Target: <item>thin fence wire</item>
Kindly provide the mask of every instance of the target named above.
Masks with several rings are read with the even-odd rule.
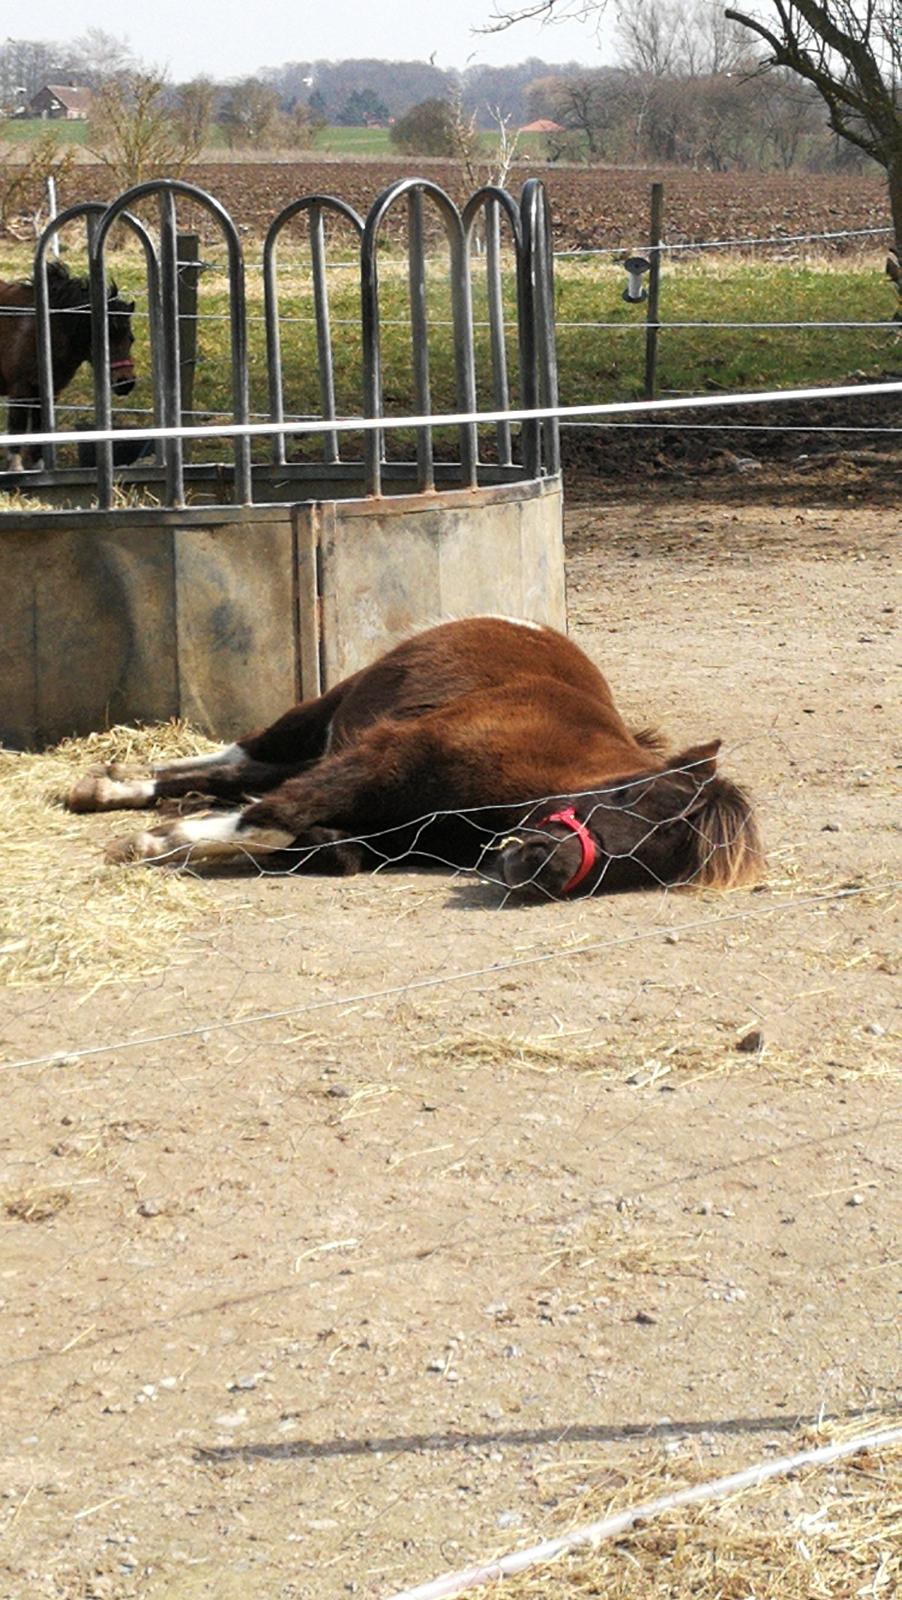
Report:
[[[564,950],[557,948],[535,954],[392,985],[261,1012],[250,1012],[234,1018],[208,1017],[197,1024],[152,1035],[125,1036],[103,1044],[70,1043],[58,1049],[30,1057],[0,1063],[0,1072],[15,1072],[42,1066],[68,1067],[86,1059],[102,1055],[119,1056],[127,1051],[259,1026],[264,1023],[284,1021],[338,1008],[352,1008],[379,1000],[396,999],[427,990],[459,985],[473,980],[499,977],[521,970],[559,961],[568,965],[581,956],[597,954],[672,934],[717,928],[736,922],[754,922],[814,909],[866,895],[892,893],[902,887],[902,879],[889,879],[861,888],[850,887],[764,907],[724,913],[680,923],[678,927],[656,924],[653,928]],[[434,865],[454,868],[443,857],[434,857]],[[389,857],[385,865],[397,865],[397,861]]]
[[[823,1001],[841,1000],[847,1048],[888,1060],[894,1042],[860,977],[881,957],[877,907],[898,885],[884,865],[868,880],[815,887],[806,880],[696,914],[688,894],[539,906],[539,932],[493,880],[447,875],[318,880],[310,898],[259,864],[195,910],[191,966],[82,993],[56,982],[6,994],[4,1032],[24,1045],[4,1063],[9,1142],[1,1174],[9,1351],[2,1363],[11,1469],[5,1528],[12,1596],[42,1597],[46,1584],[124,1595],[156,1564],[155,1582],[180,1582],[194,1564],[213,1581],[277,1587],[313,1600],[340,1584],[383,1595],[499,1541],[493,1514],[554,1538],[556,1485],[627,1480],[637,1468],[679,1473],[682,1451],[712,1463],[734,1434],[786,1440],[799,1422],[843,1418],[861,1435],[891,1387],[886,1291],[895,1251],[879,1200],[898,1179],[898,1099],[879,1078],[847,1096]],[[818,1077],[781,1093],[778,1051],[737,1055],[735,1022],[787,1015],[817,1062]],[[13,860],[35,855],[44,879],[65,877],[89,847],[84,823],[47,813],[50,834],[11,839]],[[816,777],[801,826],[785,822],[783,833],[821,863],[824,804],[845,794],[837,779]],[[806,756],[765,729],[760,737],[780,771],[770,809],[797,804]],[[666,1049],[717,1030],[720,1053],[671,1072]],[[776,672],[783,697],[809,704],[785,660],[763,644],[757,673]],[[712,676],[724,666],[713,630],[698,622],[692,663]],[[147,917],[174,874],[135,865],[120,880],[147,886]],[[117,881],[99,871],[89,915],[102,922]],[[880,1583],[868,1550],[857,1556],[856,1583]],[[678,428],[653,418],[565,425]],[[787,972],[779,972],[774,930],[783,928]],[[688,1406],[678,1381],[689,1374],[699,1393]],[[664,583],[640,603],[663,609]]]
[[[767,236],[741,237],[693,241],[663,241],[655,248],[669,252],[721,249],[739,249],[770,245],[783,245],[806,242],[834,241],[846,238],[893,235],[894,230],[889,224],[885,226],[794,234],[776,234]],[[555,257],[567,258],[600,255],[617,257],[623,254],[622,247],[604,247],[555,251]]]
[[[208,1491],[217,1498],[217,1528],[243,1496],[228,1552],[252,1553],[275,1509],[286,1521],[267,1558],[287,1561],[299,1595],[320,1595],[334,1568],[359,1585],[374,1583],[361,1538],[380,1554],[375,1592],[395,1591],[406,1571],[433,1569],[456,1554],[416,1533],[418,1478],[442,1510],[442,1537],[461,1536],[460,1482],[498,1502],[497,1476],[506,1473],[503,1506],[529,1501],[540,1526],[548,1516],[530,1487],[536,1456],[593,1476],[586,1455],[629,1472],[630,1455],[658,1438],[675,1447],[688,1427],[728,1440],[730,1424],[704,1412],[704,1422],[659,1424],[647,1406],[612,1424],[601,1390],[592,1403],[571,1366],[566,1406],[553,1361],[544,1364],[525,1307],[551,1318],[558,1349],[572,1342],[585,1267],[568,1268],[561,1252],[587,1258],[615,1240],[604,1288],[625,1318],[635,1305],[620,1285],[654,1283],[620,1264],[660,1237],[657,1278],[680,1285],[678,1252],[694,1249],[641,1216],[646,1193],[673,1194],[673,1208],[734,1191],[700,1149],[656,1170],[629,1172],[623,1154],[653,1138],[659,1082],[651,1068],[623,1103],[572,1066],[556,1079],[519,1080],[500,1102],[487,1090],[499,1066],[467,1079],[464,1056],[382,1073],[371,1040],[392,1037],[407,1061],[417,1038],[402,1008],[424,985],[358,987],[332,1001],[331,1044],[276,1007],[269,1024],[237,1012],[266,974],[250,930],[236,950],[214,935],[207,964],[224,1001],[213,1022],[175,973],[168,1004],[192,1011],[181,1058],[164,1029],[108,1056],[33,1062],[24,1081],[32,1127],[47,1128],[43,1147],[17,1149],[22,1175],[3,1189],[6,1204],[37,1207],[33,1221],[5,1224],[33,1241],[28,1273],[6,1283],[20,1330],[34,1325],[31,1305],[63,1307],[48,1338],[19,1338],[2,1367],[18,1430],[10,1436],[37,1472],[80,1464],[53,1500],[55,1539],[65,1526],[69,1578],[89,1562],[93,1584],[130,1582],[131,1538],[143,1559],[156,1560],[165,1518],[190,1510],[177,1544],[190,1560],[213,1557],[205,1510]],[[567,948],[559,929],[542,940],[531,970],[520,956],[437,978],[460,978],[462,1002],[448,1008],[449,1021],[472,1015],[480,991],[498,997],[512,970],[572,971],[577,995],[576,957],[595,946],[596,1004],[603,1000],[617,952],[644,940],[716,936],[720,924],[753,930],[784,907],[746,904],[727,917],[652,917],[652,925]],[[879,1161],[891,1136],[885,1110],[783,1132],[780,1095],[769,1089],[769,1137],[749,1150],[729,1142],[717,1160],[740,1160],[732,1178],[795,1172],[806,1150],[842,1182],[845,1152]],[[385,879],[386,910],[375,926],[350,903],[334,945],[385,943],[396,917],[417,914],[409,883],[395,895]],[[528,1362],[529,1410],[494,1420],[457,1409],[474,1394],[503,1393]],[[365,1217],[347,1177],[325,1198],[316,1191],[344,1141],[373,1178]],[[33,1561],[45,1545],[40,1504],[14,1479],[10,1550],[20,1529]],[[728,1255],[700,1276],[692,1322],[721,1320],[721,1271],[746,1279]],[[200,1163],[170,1218],[165,1177],[175,1148]],[[832,1251],[821,1273],[834,1284],[855,1270],[855,1244],[828,1231]],[[781,1437],[818,1408],[793,1401],[786,1415],[749,1418],[749,1428]],[[46,1142],[80,1135],[88,1157],[86,1188],[71,1179],[72,1154],[47,1155]],[[385,1395],[390,1411],[347,1409],[372,1361],[383,1363],[371,1392]],[[73,1189],[72,1220],[36,1220],[55,1183]],[[831,1220],[830,1200],[808,1200],[805,1257]],[[619,1186],[609,1198],[565,1173],[576,1158]],[[499,1347],[493,1388],[469,1369],[486,1340]],[[165,1501],[154,1489],[159,1441],[178,1429],[179,1451],[166,1453]],[[367,1113],[388,1103],[398,1106],[384,1153]],[[33,1023],[45,1030],[73,1020],[40,993]],[[121,1004],[135,1020],[155,1001],[151,985],[121,994]],[[623,1030],[643,1000],[643,971],[618,1002]],[[734,1106],[725,1082],[712,1081],[703,1100],[726,1120]],[[304,1468],[304,1509],[283,1500],[291,1462]],[[284,971],[297,973],[298,925],[292,918],[284,932]],[[247,1233],[260,1206],[267,1210],[267,1248],[262,1258]],[[456,1167],[467,1205],[450,1201],[444,1169]],[[823,916],[832,895],[805,896],[804,918]],[[40,1410],[15,1401],[39,1374]],[[470,1081],[449,1119],[438,1104]],[[204,1106],[217,1127],[201,1150]],[[815,1279],[801,1262],[797,1301]],[[825,1329],[823,1362],[830,1363],[836,1342]],[[418,1132],[420,1122],[439,1116],[437,1133]],[[832,900],[854,906],[865,887]],[[527,1120],[511,1124],[510,1094]],[[494,1231],[486,1233],[481,1208],[490,1203]],[[491,1249],[490,1287],[478,1284]]]

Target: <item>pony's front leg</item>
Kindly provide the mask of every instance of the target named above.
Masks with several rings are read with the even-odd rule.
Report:
[[[8,406],[7,427],[10,434],[28,433],[34,430],[33,407],[26,399],[10,397]],[[25,470],[25,456],[28,452],[24,446],[11,446],[7,453],[7,470],[11,473],[21,473]]]
[[[240,810],[175,818],[157,826],[111,842],[105,852],[105,860],[112,865],[152,861],[171,865],[196,864],[240,858],[255,859],[292,846],[295,835],[289,830],[264,824],[248,824],[247,814],[253,807]]]
[[[149,862],[178,867],[238,860],[264,865],[268,860],[275,870],[296,871],[315,870],[331,876],[349,876],[362,870],[366,857],[364,847],[339,829],[312,826],[299,837],[291,830],[253,821],[249,815],[253,807],[231,813],[217,813],[178,819],[110,843],[105,852],[105,861],[115,865]]]
[[[291,776],[258,800],[239,811],[177,819],[112,844],[106,859],[119,862],[157,860],[179,863],[278,851],[294,846],[303,851],[312,837],[362,836],[405,823],[427,810],[430,788],[435,779],[437,764],[433,753],[409,725],[385,722],[365,732],[356,746],[323,758],[307,771]]]

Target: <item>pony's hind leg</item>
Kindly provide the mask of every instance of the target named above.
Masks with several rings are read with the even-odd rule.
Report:
[[[32,409],[24,399],[10,397],[7,415],[7,429],[11,435],[32,432]],[[9,446],[7,451],[6,470],[10,473],[21,473],[26,470],[25,463],[28,452],[26,446]]]
[[[242,736],[241,740],[203,756],[193,756],[150,767],[138,776],[117,765],[92,770],[70,788],[65,803],[69,810],[80,812],[148,808],[165,799],[179,799],[194,793],[219,799],[232,800],[268,792],[324,755],[329,747],[331,722],[351,679],[322,695],[296,706],[267,728]]]
[[[165,799],[180,799],[193,793],[232,801],[249,794],[265,792],[279,784],[293,769],[252,760],[241,745],[233,744],[204,756],[195,756],[152,767],[146,775],[132,775],[117,765],[102,767],[85,775],[70,788],[65,801],[67,809],[76,812],[89,812],[148,808]]]

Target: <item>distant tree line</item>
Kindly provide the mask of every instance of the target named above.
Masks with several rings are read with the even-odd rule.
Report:
[[[95,28],[69,43],[8,39],[0,48],[0,105],[8,111],[47,82],[78,82],[96,93],[87,146],[129,182],[194,160],[217,124],[229,146],[304,148],[320,124],[393,125],[396,145],[409,153],[459,155],[465,130],[510,127],[545,118],[559,126],[547,139],[550,159],[683,165],[714,170],[778,168],[831,169],[867,165],[867,154],[829,130],[817,91],[792,71],[777,68],[762,77],[748,29],[728,19],[719,0],[637,0],[618,11],[619,65],[591,68],[572,63],[557,67],[535,57],[507,67],[471,66],[457,74],[428,63],[367,59],[290,62],[227,84],[203,78],[172,85],[134,60],[126,42]]]
[[[663,163],[717,171],[803,168],[807,170],[860,169],[868,164],[865,154],[837,137],[828,126],[822,102],[813,86],[783,68],[762,75],[757,51],[747,29],[730,19],[716,0],[637,0],[618,11],[619,65],[562,76],[553,74],[528,86],[530,114],[559,122],[564,131],[551,140],[551,156],[625,163]]]
[[[529,90],[532,83],[552,73],[567,76],[585,70],[576,63],[553,67],[542,59],[532,58],[507,67],[470,66],[461,72],[444,70],[426,62],[365,59],[292,62],[262,71],[261,78],[276,90],[285,109],[300,101],[306,104],[314,115],[330,125],[360,125],[370,122],[386,123],[397,120],[424,102],[459,100],[465,115],[476,117],[477,127],[490,128],[496,121],[496,112],[515,125],[529,119]]]

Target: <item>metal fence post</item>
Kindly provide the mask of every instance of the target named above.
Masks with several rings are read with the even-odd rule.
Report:
[[[193,421],[195,376],[197,359],[197,320],[199,267],[199,237],[192,233],[179,233],[177,237],[178,305],[180,362],[179,375],[182,414],[189,424]],[[190,452],[190,441],[185,441],[186,458]]]
[[[664,185],[660,181],[651,185],[651,204],[649,238],[649,282],[646,309],[646,333],[644,398],[653,399],[655,395],[657,350],[659,323],[659,293],[663,215]]]

